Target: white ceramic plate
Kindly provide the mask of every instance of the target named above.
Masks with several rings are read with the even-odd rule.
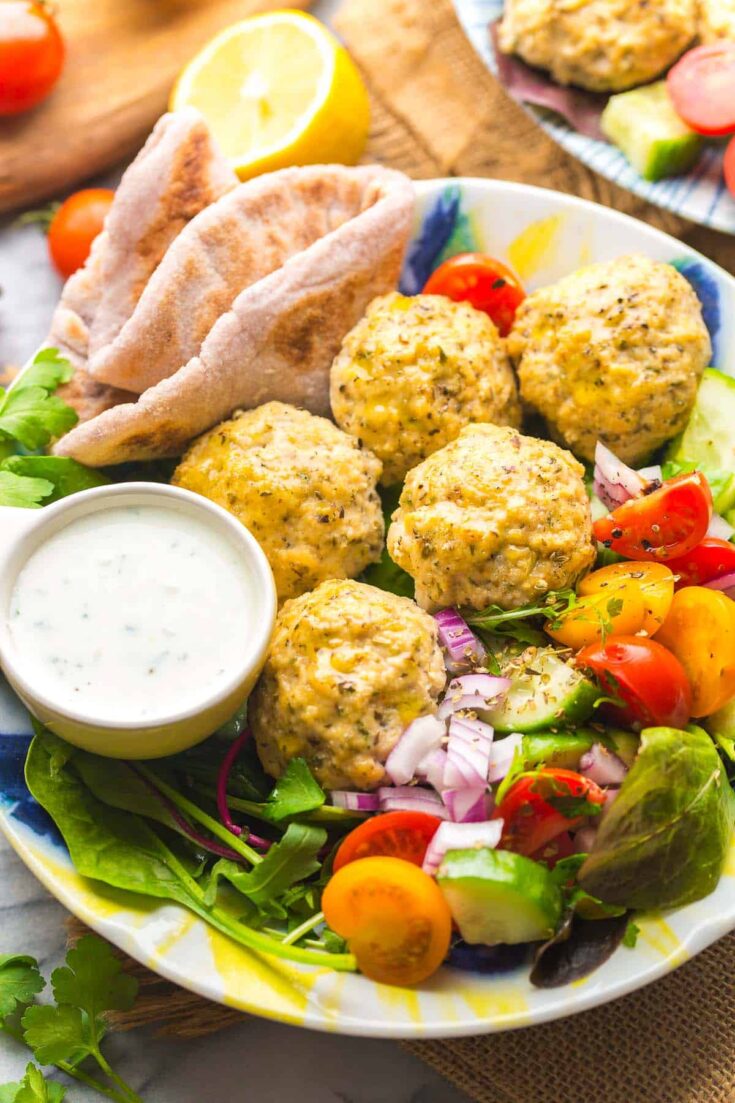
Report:
[[[735,846],[718,889],[706,900],[664,916],[650,916],[641,921],[641,935],[634,951],[622,948],[591,977],[566,988],[542,991],[531,986],[526,968],[500,976],[474,974],[445,967],[430,983],[411,991],[374,984],[363,977],[301,967],[254,955],[229,941],[183,909],[107,889],[77,876],[55,828],[27,791],[23,779],[23,763],[31,731],[28,717],[0,680],[0,827],[31,871],[69,910],[144,964],[186,988],[248,1012],[311,1028],[357,1035],[416,1038],[483,1033],[530,1025],[572,1014],[630,992],[662,976],[735,927]],[[735,375],[732,327],[735,316],[735,280],[707,260],[667,236],[608,209],[545,190],[490,181],[431,181],[419,185],[415,238],[404,279],[405,290],[416,290],[443,257],[470,248],[481,248],[511,263],[531,288],[550,282],[586,263],[635,251],[678,265],[699,289],[713,336],[718,367]]]
[[[543,128],[566,150],[595,171],[646,200],[688,220],[731,234],[735,234],[735,201],[725,187],[722,171],[722,148],[710,144],[689,174],[653,183],[646,182],[631,168],[626,159],[613,145],[578,133],[557,115],[545,109],[527,107]],[[502,14],[505,0],[454,0],[456,11],[470,41],[492,72],[496,73],[496,60],[488,29]]]

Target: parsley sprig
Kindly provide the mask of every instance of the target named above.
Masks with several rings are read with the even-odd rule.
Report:
[[[92,935],[84,936],[67,954],[65,965],[51,973],[54,1004],[37,1004],[34,998],[47,986],[35,959],[27,955],[0,955],[0,1031],[27,1045],[40,1065],[52,1065],[69,1076],[82,1082],[116,1103],[143,1103],[140,1097],[110,1065],[102,1051],[101,1044],[107,1031],[106,1013],[113,1010],[122,1011],[131,1009],[137,996],[138,981],[123,972],[121,964],[106,942]],[[22,1081],[0,1086],[0,1103],[61,1103],[66,1093],[63,1085],[45,1079],[40,1069],[31,1062]],[[102,1080],[82,1066],[94,1061],[106,1079]]]
[[[511,638],[528,645],[538,645],[546,642],[546,638],[534,622],[543,619],[553,629],[577,603],[577,596],[572,588],[560,591],[549,591],[540,601],[530,603],[512,610],[506,610],[498,605],[491,605],[480,611],[467,613],[465,618],[472,627],[491,635]]]

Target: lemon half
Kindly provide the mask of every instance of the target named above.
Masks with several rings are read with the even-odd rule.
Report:
[[[338,162],[355,165],[365,148],[369,126],[369,97],[356,66],[340,43],[317,19],[301,11],[287,10],[255,15],[222,31],[201,50],[180,74],[169,101],[171,111],[190,104],[202,111],[220,145],[241,179],[291,165]]]

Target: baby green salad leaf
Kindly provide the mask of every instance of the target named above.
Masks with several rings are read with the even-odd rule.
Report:
[[[604,902],[641,910],[682,906],[706,896],[717,886],[724,865],[733,826],[733,798],[722,762],[710,737],[702,729],[692,726],[686,732],[664,727],[645,729],[641,736],[641,748],[615,800],[601,820],[595,843],[578,876],[581,887]]]
[[[265,908],[279,897],[296,882],[301,881],[317,872],[321,866],[316,857],[327,842],[327,832],[322,828],[307,824],[291,823],[280,841],[271,847],[263,860],[251,870],[245,870],[232,860],[222,859],[215,864],[211,875],[214,886],[220,877],[224,877],[241,893],[247,897],[259,908]]]
[[[265,812],[270,820],[275,822],[317,809],[325,803],[325,794],[314,778],[305,760],[301,758],[294,758],[289,762],[283,775],[278,780],[265,805]]]

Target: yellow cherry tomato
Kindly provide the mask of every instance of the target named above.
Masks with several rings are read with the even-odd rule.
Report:
[[[327,924],[347,941],[361,971],[373,981],[401,986],[415,985],[430,977],[441,965],[449,950],[452,923],[449,908],[435,881],[415,864],[393,857],[368,857],[345,865],[331,878],[322,896],[322,906]]]
[[[622,562],[605,567],[591,573],[578,585],[578,603],[558,620],[548,625],[546,630],[556,641],[576,651],[595,643],[608,636],[627,636],[643,634],[650,637],[657,633],[666,619],[674,597],[675,574],[663,564],[651,562]]]
[[[691,586],[678,591],[675,596],[668,616],[656,639],[677,657],[687,673],[692,689],[692,715],[699,718],[708,716],[728,703],[735,695],[735,602],[723,593],[703,587]]]

